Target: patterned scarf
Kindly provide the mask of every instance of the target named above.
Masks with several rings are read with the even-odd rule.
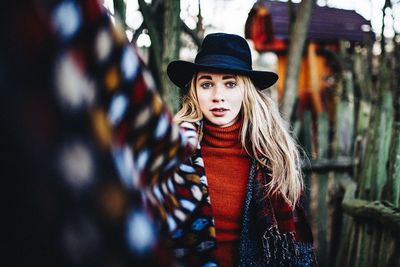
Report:
[[[240,240],[240,266],[310,266],[312,258],[312,236],[306,217],[304,206],[304,197],[302,196],[294,211],[280,196],[270,197],[265,197],[264,186],[270,177],[270,171],[253,161],[251,167],[249,180],[246,191],[242,229]],[[171,236],[170,245],[173,249],[177,258],[181,260],[184,266],[218,266],[213,255],[213,249],[217,246],[215,227],[208,187],[200,146],[199,143],[192,157],[182,164],[168,181],[166,186],[161,186],[152,191],[158,192],[159,200],[163,200],[163,213],[168,224],[169,231]],[[187,125],[186,130],[196,130]],[[196,129],[203,126],[198,122]]]
[[[302,195],[299,202],[294,210],[279,196],[265,197],[264,188],[265,183],[269,181],[270,177],[270,173],[266,168],[260,167],[253,163],[250,175],[245,202],[242,229],[239,252],[240,252],[240,259],[239,266],[243,267],[252,266],[311,266],[315,261],[314,254],[312,248],[312,237],[311,230],[305,216],[304,203],[304,196]]]

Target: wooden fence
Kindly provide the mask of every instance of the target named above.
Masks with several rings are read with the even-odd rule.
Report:
[[[330,112],[321,112],[313,117],[310,112],[304,112],[299,137],[310,158],[310,163],[302,168],[306,173],[306,181],[310,194],[310,212],[319,266],[400,266],[400,45],[380,57],[377,65],[371,67],[371,57],[368,50],[364,48],[355,49],[351,54],[343,52],[338,57],[342,67],[339,80],[332,97],[334,105]]]

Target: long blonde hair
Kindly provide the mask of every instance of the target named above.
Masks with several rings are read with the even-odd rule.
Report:
[[[271,180],[266,186],[266,195],[272,195],[280,193],[285,200],[294,208],[300,196],[303,186],[303,181],[300,169],[300,160],[299,151],[296,143],[289,133],[287,126],[281,117],[276,104],[267,95],[256,89],[249,77],[237,75],[237,79],[238,83],[242,83],[244,90],[244,98],[241,111],[243,118],[243,122],[241,130],[241,141],[242,145],[251,158],[255,158],[259,163],[268,168],[271,172]],[[198,101],[196,91],[196,75],[194,75],[187,92],[182,99],[182,107],[174,117],[175,122],[180,123],[184,121],[191,122],[195,122],[204,119]]]

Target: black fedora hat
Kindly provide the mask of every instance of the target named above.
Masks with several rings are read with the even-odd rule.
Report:
[[[186,61],[178,60],[170,62],[167,68],[167,74],[172,82],[179,87],[185,89],[191,80],[194,74],[200,71],[205,70],[218,71],[244,75],[249,77],[258,89],[262,89],[270,87],[277,81],[278,77],[277,73],[266,71],[256,71],[252,69],[252,61],[250,49],[246,40],[240,36],[234,34],[220,33],[214,33],[206,36],[203,41],[195,59],[194,63]]]

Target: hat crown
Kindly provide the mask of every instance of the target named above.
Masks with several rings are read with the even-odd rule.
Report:
[[[195,59],[195,63],[201,63],[205,58],[209,58],[215,56],[228,56],[240,61],[247,69],[252,70],[252,63],[251,52],[248,44],[246,40],[240,36],[234,34],[218,33],[214,33],[206,36],[203,41],[201,46]]]
[[[182,89],[187,90],[188,86],[196,73],[203,71],[208,71],[228,73],[249,77],[257,89],[268,88],[277,81],[278,77],[275,73],[267,71],[258,71],[252,69],[252,60],[250,48],[246,40],[239,35],[223,33],[214,33],[206,36],[203,41],[199,49],[194,62],[180,60],[176,60],[169,63],[167,69],[167,74],[173,83]]]

